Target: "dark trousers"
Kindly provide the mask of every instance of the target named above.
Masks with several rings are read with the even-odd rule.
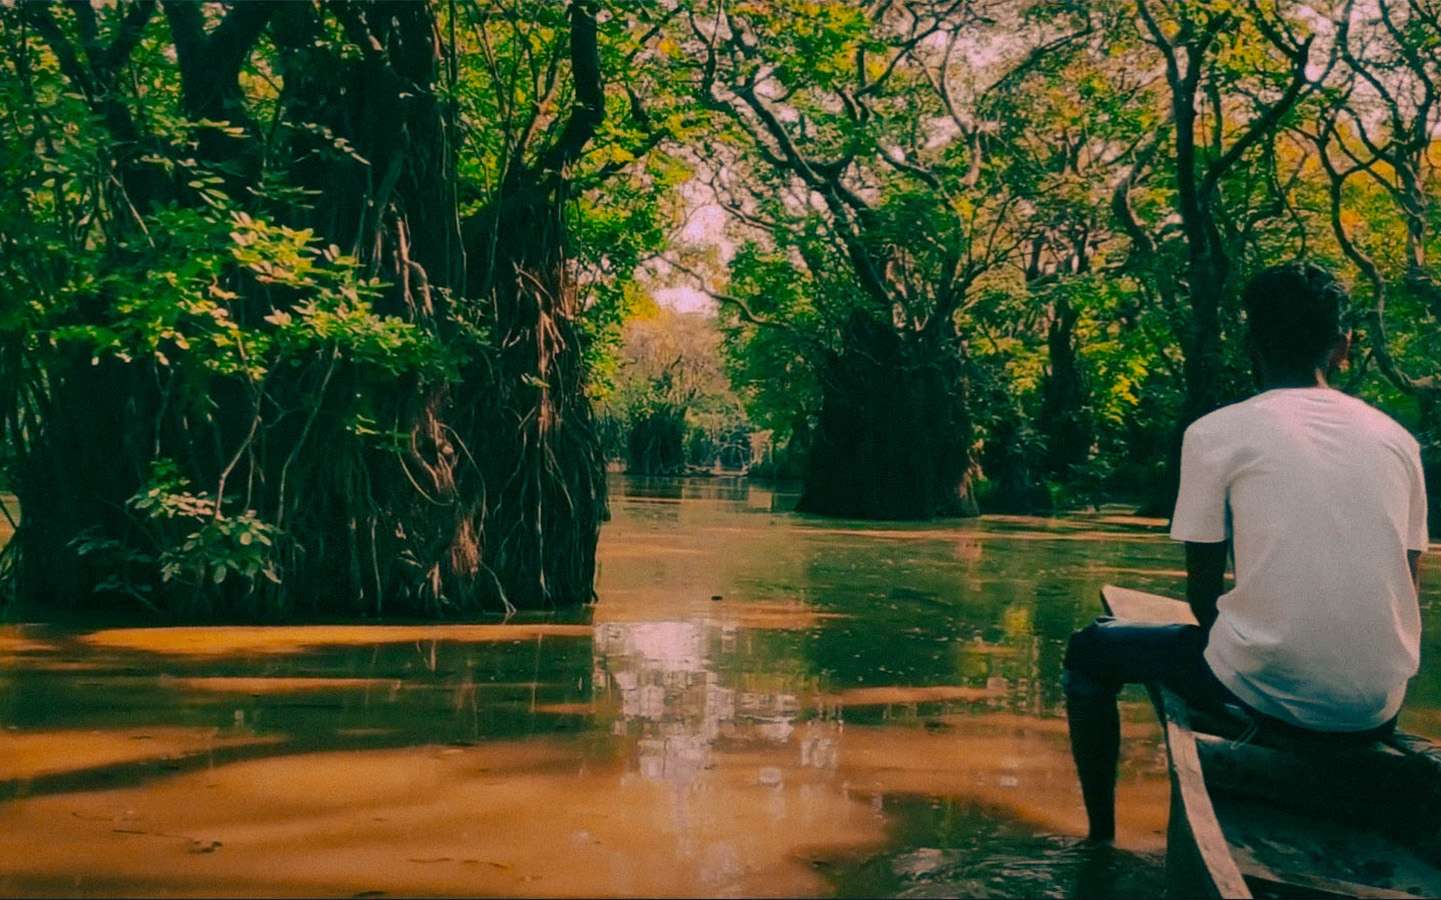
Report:
[[[1333,734],[1309,731],[1262,714],[1243,703],[1218,680],[1203,657],[1207,636],[1199,626],[1130,623],[1104,617],[1072,635],[1065,656],[1063,678],[1071,743],[1090,823],[1090,838],[1110,841],[1114,831],[1114,785],[1119,746],[1119,719],[1116,696],[1126,683],[1162,683],[1194,708],[1224,715],[1227,706],[1239,708],[1252,722],[1266,730],[1324,742],[1372,742],[1394,732],[1395,719],[1369,731]]]
[[[1106,616],[1072,635],[1065,655],[1063,681],[1068,703],[1105,702],[1113,705],[1116,695],[1126,683],[1161,682],[1195,707],[1220,712],[1226,704],[1239,705],[1240,701],[1219,681],[1203,658],[1206,636],[1198,625],[1165,625],[1122,622]]]

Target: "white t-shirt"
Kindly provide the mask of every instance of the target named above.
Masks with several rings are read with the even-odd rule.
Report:
[[[1320,387],[1277,389],[1215,411],[1192,424],[1184,435],[1180,491],[1171,527],[1174,540],[1212,543],[1231,539],[1236,579],[1234,589],[1222,595],[1204,657],[1220,681],[1242,700],[1261,712],[1300,726],[1327,731],[1360,731],[1383,724],[1397,713],[1419,659],[1420,616],[1406,551],[1426,549],[1426,498],[1417,441],[1382,412],[1337,390]]]

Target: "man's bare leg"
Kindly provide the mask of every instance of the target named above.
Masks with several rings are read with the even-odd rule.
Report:
[[[1109,843],[1115,838],[1115,786],[1120,740],[1119,718],[1115,694],[1103,691],[1098,695],[1068,684],[1066,702],[1071,751],[1076,766],[1089,823],[1088,841]]]

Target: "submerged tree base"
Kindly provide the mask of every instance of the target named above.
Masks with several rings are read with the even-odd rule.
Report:
[[[979,514],[971,489],[971,421],[967,407],[965,364],[954,342],[908,341],[893,329],[860,316],[851,322],[845,350],[831,361],[822,382],[822,410],[813,437],[799,511],[823,515],[880,520],[926,519],[941,516],[971,516]]]

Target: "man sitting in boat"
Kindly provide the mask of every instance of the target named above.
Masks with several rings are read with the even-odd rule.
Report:
[[[1125,623],[1103,617],[1071,637],[1065,660],[1064,681],[1071,743],[1094,841],[1110,841],[1114,833],[1114,783],[1120,739],[1116,696],[1123,683],[1160,681],[1198,708],[1221,711],[1230,705],[1261,725],[1374,739],[1392,732],[1408,680],[1417,671],[1420,633],[1418,559],[1427,544],[1426,501],[1418,443],[1395,421],[1367,404],[1328,386],[1326,375],[1345,358],[1351,337],[1340,326],[1345,291],[1329,273],[1314,265],[1296,263],[1269,268],[1252,278],[1243,291],[1250,348],[1260,393],[1201,417],[1183,435],[1180,490],[1169,534],[1185,544],[1188,601],[1200,626]],[[1222,585],[1229,550],[1234,560],[1235,584],[1229,592]]]

